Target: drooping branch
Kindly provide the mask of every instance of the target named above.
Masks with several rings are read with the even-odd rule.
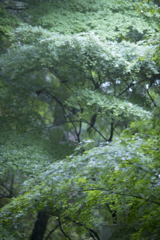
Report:
[[[140,81],[136,83],[133,82],[128,85],[123,91],[119,93],[117,97],[119,97],[125,93],[125,92],[129,90],[130,87],[140,84],[143,82],[147,81],[145,80],[141,80],[143,81]]]
[[[73,219],[73,223],[74,223],[83,227],[89,232],[91,237],[95,240],[98,239],[96,240],[100,240],[99,236],[98,236],[97,232],[92,229],[87,227],[86,225],[81,223],[74,220]],[[95,237],[96,237],[96,238],[95,239]]]
[[[74,123],[70,117],[71,116],[67,115],[67,113],[65,109],[65,107],[61,101],[55,96],[49,92],[49,91],[42,87],[42,88],[44,91],[44,92],[48,93],[46,94],[52,97],[50,98],[53,98],[61,107],[63,111],[69,120],[72,125],[73,125],[77,138],[78,142],[80,142],[80,139],[78,137],[78,132]]]
[[[99,134],[105,141],[109,141],[108,140],[95,126],[92,126],[93,129],[98,133],[99,133]],[[83,119],[81,120],[85,123],[86,123],[91,126],[91,125],[87,120]]]
[[[103,188],[94,188],[90,189],[86,189],[82,190],[85,192],[94,191],[103,191],[108,193],[109,194],[119,195],[131,197],[144,200],[148,202],[156,204],[160,206],[160,202],[154,201],[148,198],[143,197],[138,195],[131,194],[121,193],[123,192],[110,191]]]
[[[128,90],[129,90],[130,87],[134,86],[134,83],[132,83],[128,85],[127,88],[125,88],[122,92],[118,94],[118,97],[122,95]]]
[[[0,199],[3,198],[13,198],[13,196],[12,195],[8,195],[0,194]]]
[[[154,107],[157,107],[157,105],[154,100],[150,94],[148,89],[146,89],[146,91],[149,97],[154,105]]]
[[[61,223],[59,218],[58,217],[58,221],[60,229],[65,237],[66,237],[70,240],[72,239],[66,234],[62,228]]]
[[[50,231],[46,237],[45,240],[48,240],[53,232],[60,226],[58,225]]]
[[[90,134],[91,132],[92,126],[93,128],[96,122],[97,114],[96,112],[95,114],[93,114],[92,118],[91,116],[90,124],[89,128],[87,130]]]

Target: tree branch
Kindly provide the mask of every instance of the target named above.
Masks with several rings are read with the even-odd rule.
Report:
[[[51,235],[59,226],[58,224],[54,229],[51,230],[45,239],[46,240],[48,240]]]
[[[26,8],[25,6],[23,7],[16,7],[18,6],[14,7],[16,6],[11,6],[3,1],[1,0],[0,1],[1,3],[6,6],[5,9],[16,10],[22,10]],[[19,2],[27,3],[25,1],[21,1],[19,0]]]
[[[13,182],[14,179],[12,174],[11,190],[10,188],[9,190],[10,184],[7,186],[6,187],[1,179],[0,180],[1,181],[0,185],[4,188],[2,193],[0,193],[0,198],[11,198],[16,196],[13,194],[13,184],[12,186]],[[4,194],[7,190],[9,194],[10,195],[4,195]]]
[[[107,137],[104,137],[102,133],[98,130],[97,129],[95,126],[92,126],[92,127],[95,131],[99,133],[99,135],[106,141],[110,141],[105,138]],[[83,119],[81,120],[85,123],[86,123],[91,126],[91,125],[87,120]]]
[[[145,198],[137,195],[132,194],[128,194],[119,192],[115,192],[107,190],[103,188],[97,188],[93,189],[94,188],[90,189],[87,189],[82,191],[87,191],[85,192],[90,191],[100,191],[98,190],[109,192],[111,194],[115,194],[125,196],[132,197],[144,200],[148,202],[154,203],[158,205],[160,205],[160,202],[155,201],[148,199]]]
[[[89,231],[90,235],[95,240],[96,240],[95,237],[97,238],[97,240],[100,240],[100,239],[97,233],[93,229],[88,228],[83,224],[74,220],[73,220],[73,223],[77,224],[77,225],[83,226],[86,230]],[[95,234],[93,235],[93,234]],[[94,236],[95,235],[95,237]]]
[[[135,83],[133,83],[133,82],[128,85],[126,89],[125,89],[120,93],[119,93],[117,97],[121,96],[122,94],[126,92],[129,88],[136,85],[146,81],[147,80],[142,80],[142,81]]]
[[[115,119],[111,118],[111,123],[110,136],[108,140],[110,142],[112,141],[114,129],[113,123],[114,125],[114,120]],[[112,110],[112,114],[113,116],[113,112]]]
[[[59,218],[58,217],[58,221],[60,229],[64,235],[66,237],[70,240],[72,239],[66,234],[62,228],[61,223]]]
[[[80,117],[79,126],[78,137],[80,143],[80,137],[82,126],[82,119]],[[80,105],[81,113],[82,115],[83,112],[83,107],[82,109]]]
[[[70,119],[69,115],[67,115],[65,108],[61,101],[55,96],[48,91],[44,88],[42,87],[43,90],[54,99],[55,99],[58,104],[60,105],[68,119],[69,119],[71,124],[73,125],[77,138],[78,142],[80,142],[78,138],[78,133],[75,125],[71,118]]]
[[[154,105],[154,107],[158,107],[157,106],[154,100],[150,94],[148,89],[146,89],[146,91],[151,100]]]

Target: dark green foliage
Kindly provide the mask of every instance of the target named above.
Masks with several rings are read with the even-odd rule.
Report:
[[[9,41],[8,41],[14,28],[18,26],[18,22],[19,22],[18,18],[14,15],[9,14],[6,9],[5,10],[1,2],[0,3],[0,53],[4,52],[5,50],[9,45]]]

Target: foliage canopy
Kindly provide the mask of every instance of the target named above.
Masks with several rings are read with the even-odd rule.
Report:
[[[158,239],[160,219],[160,199],[159,192],[160,166],[159,162],[160,122],[159,112],[160,108],[159,96],[160,92],[159,37],[159,5],[154,1],[120,1],[116,0],[86,1],[75,0],[57,1],[0,1],[3,21],[0,25],[1,40],[0,75],[0,124],[1,128],[0,145],[0,236],[4,239],[99,239],[98,232],[99,225],[103,222],[110,224],[117,223],[117,230],[111,239],[119,239],[116,234],[120,235],[126,227],[126,239]],[[40,231],[38,223],[42,226]]]

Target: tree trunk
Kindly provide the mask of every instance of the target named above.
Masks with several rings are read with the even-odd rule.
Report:
[[[32,233],[30,237],[30,240],[43,240],[44,235],[47,227],[48,218],[49,218],[47,214],[45,212],[41,211],[39,211],[37,215],[37,220],[35,222],[34,227]]]

